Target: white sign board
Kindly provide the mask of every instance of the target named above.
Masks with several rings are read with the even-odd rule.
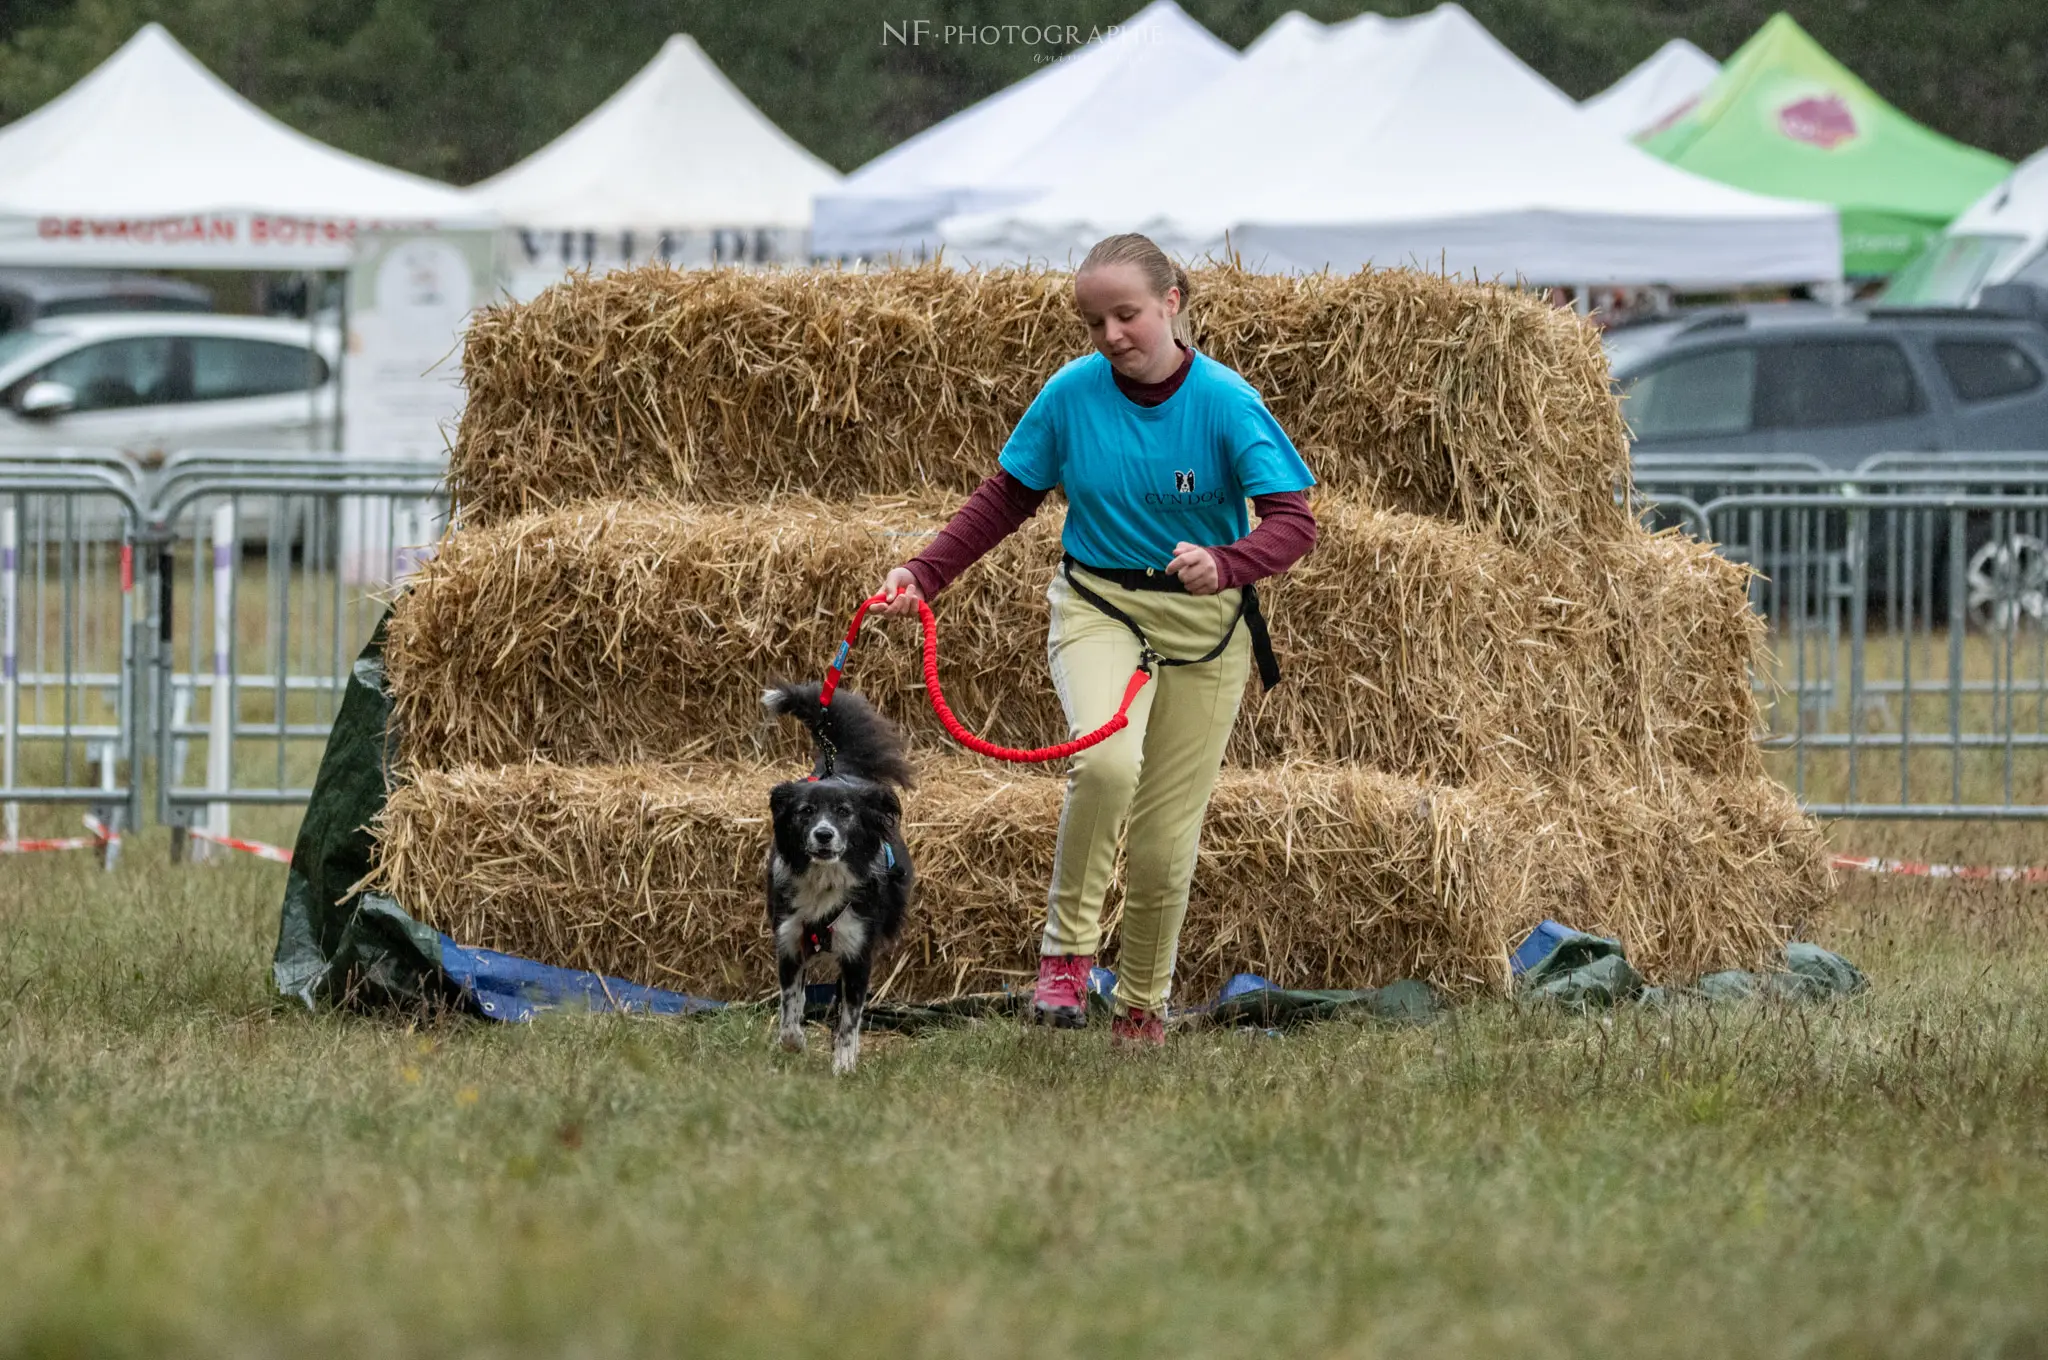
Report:
[[[494,286],[493,232],[378,232],[364,236],[348,278],[348,326],[342,376],[345,454],[352,460],[443,462],[464,402],[460,367],[462,332],[474,308],[490,300]],[[367,497],[351,502],[343,521],[344,572],[349,581],[362,583],[399,580],[440,535],[442,524],[428,506]]]

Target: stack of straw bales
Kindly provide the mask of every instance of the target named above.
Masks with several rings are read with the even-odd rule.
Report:
[[[1829,876],[1816,829],[1761,771],[1747,666],[1760,642],[1743,572],[1690,539],[1645,534],[1616,507],[1627,445],[1597,338],[1574,318],[1517,291],[1400,272],[1280,279],[1221,268],[1195,272],[1196,344],[1259,387],[1320,478],[1318,549],[1267,593],[1287,680],[1270,695],[1251,690],[1206,827],[1176,993],[1197,997],[1240,969],[1290,985],[1360,985],[1419,975],[1457,994],[1503,987],[1510,945],[1546,915],[1619,936],[1653,977],[1759,963],[1825,904]],[[573,281],[477,320],[464,355],[470,395],[452,466],[462,523],[400,602],[388,640],[404,775],[380,826],[379,881],[431,923],[478,944],[724,996],[761,993],[772,978],[760,893],[767,788],[808,760],[798,735],[762,720],[761,683],[820,672],[855,603],[990,471],[1007,432],[1046,376],[1085,347],[1064,273],[927,268],[862,274],[639,271]],[[925,885],[887,993],[928,999],[1030,976],[1061,793],[1059,774],[989,763],[952,750],[924,703],[913,625],[871,622],[849,680],[908,726],[922,766],[907,825]],[[1035,746],[1067,735],[1045,668],[1045,586],[1058,555],[1059,512],[1051,505],[938,602],[947,697],[969,725],[998,741]]]

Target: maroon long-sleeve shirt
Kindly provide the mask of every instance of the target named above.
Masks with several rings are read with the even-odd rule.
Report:
[[[950,582],[1036,513],[1050,492],[1030,487],[1001,468],[984,480],[926,548],[906,564],[926,599],[936,597]],[[1229,589],[1282,573],[1301,559],[1314,545],[1318,528],[1304,492],[1294,491],[1253,497],[1252,503],[1259,522],[1246,536],[1231,544],[1209,548],[1217,563],[1221,589]],[[1192,368],[1193,351],[1177,341],[1184,355],[1179,370],[1158,383],[1141,383],[1111,369],[1118,389],[1139,405],[1154,406],[1174,395]]]

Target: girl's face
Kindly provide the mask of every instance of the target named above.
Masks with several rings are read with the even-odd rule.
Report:
[[[1086,269],[1075,277],[1075,303],[1095,347],[1121,372],[1134,379],[1158,381],[1178,366],[1180,357],[1172,332],[1172,321],[1181,306],[1179,288],[1170,288],[1164,298],[1153,295],[1141,270],[1134,264],[1113,264]]]

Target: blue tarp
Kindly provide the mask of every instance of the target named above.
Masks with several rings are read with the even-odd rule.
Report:
[[[498,952],[462,946],[442,934],[440,960],[446,975],[485,1018],[506,1022],[527,1021],[546,1009],[636,1012],[665,1015],[685,1015],[724,1008],[724,1002],[646,986],[593,973],[557,967]]]
[[[691,1015],[722,1009],[733,1003],[645,986],[594,973],[551,966],[500,952],[463,946],[441,934],[440,959],[444,975],[474,1012],[496,1022],[525,1022],[549,1010]],[[1175,1016],[1206,1016],[1220,1023],[1296,1021],[1359,1012],[1395,1019],[1421,1019],[1435,1012],[1434,1000],[1420,984],[1399,984],[1373,991],[1303,992],[1279,988],[1260,975],[1233,975],[1213,1000],[1173,1010]],[[1022,1009],[1026,994],[1014,992],[929,1006],[877,1004],[872,1017],[890,1027]],[[1095,967],[1088,980],[1091,1009],[1107,1011],[1117,978],[1113,970]],[[806,1011],[820,1017],[836,999],[836,983],[812,983],[806,987]]]

